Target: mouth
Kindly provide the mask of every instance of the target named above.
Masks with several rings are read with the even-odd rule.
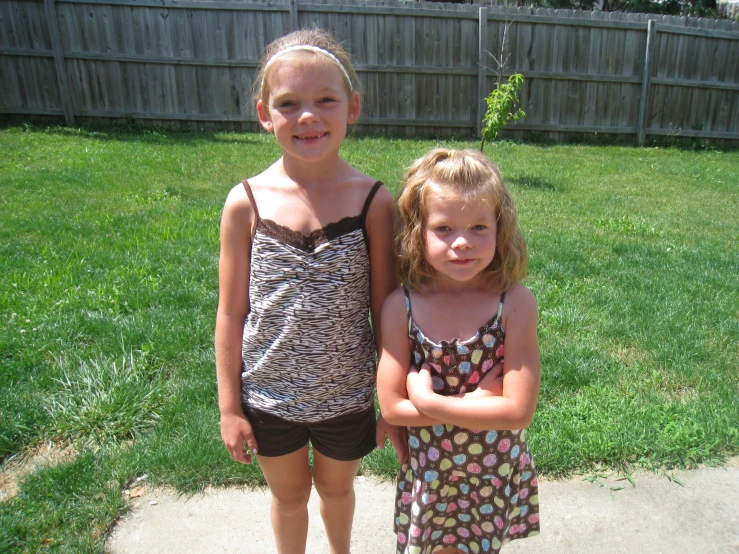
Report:
[[[317,132],[313,133],[307,133],[294,136],[297,140],[304,141],[308,142],[317,140],[322,138],[328,135],[328,132]]]
[[[450,260],[451,263],[455,265],[466,265],[470,264],[474,262],[474,259],[470,258],[466,259],[458,259]]]

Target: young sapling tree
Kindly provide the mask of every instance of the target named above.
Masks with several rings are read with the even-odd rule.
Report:
[[[514,110],[519,101],[518,93],[522,87],[524,79],[523,74],[515,73],[509,76],[506,82],[503,82],[503,71],[510,57],[508,50],[508,33],[510,26],[513,22],[506,22],[503,27],[503,35],[499,45],[498,56],[488,51],[496,65],[496,86],[485,99],[486,105],[486,112],[483,118],[481,133],[481,143],[480,148],[483,152],[486,140],[495,140],[502,129],[506,127],[510,121],[516,121],[524,117],[525,113],[522,109]]]

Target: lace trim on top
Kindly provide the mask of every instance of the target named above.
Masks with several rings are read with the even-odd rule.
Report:
[[[363,229],[363,216],[346,216],[339,221],[329,223],[325,227],[312,231],[308,236],[268,219],[262,219],[258,216],[256,231],[279,241],[310,253],[321,245],[353,231]]]
[[[406,308],[408,319],[408,334],[409,338],[414,339],[421,343],[434,348],[440,348],[444,351],[451,349],[457,349],[458,346],[465,346],[480,340],[486,334],[491,330],[495,335],[505,333],[502,323],[502,313],[506,291],[502,291],[496,314],[479,328],[474,336],[465,340],[454,338],[450,341],[442,340],[438,343],[436,343],[427,337],[417,325],[412,317],[409,290],[403,285],[405,296]]]
[[[369,247],[365,226],[365,221],[371,202],[382,183],[378,181],[374,184],[367,196],[361,214],[354,216],[347,216],[336,222],[332,222],[321,228],[313,231],[308,235],[302,233],[268,219],[262,219],[252,192],[247,180],[243,180],[242,184],[255,211],[256,219],[256,225],[254,233],[260,231],[265,235],[286,244],[307,252],[313,252],[321,245],[360,229],[365,236],[365,244]]]

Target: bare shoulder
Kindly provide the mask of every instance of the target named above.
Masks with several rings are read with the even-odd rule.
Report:
[[[391,253],[393,249],[392,244],[394,236],[395,208],[395,204],[391,193],[387,187],[382,184],[379,188],[372,199],[366,215],[366,228],[371,241],[379,241],[383,246],[381,247]],[[373,181],[371,186],[367,190],[365,197],[369,192],[376,181]]]
[[[370,176],[347,164],[346,171],[341,177],[343,186],[347,186],[365,195],[369,193],[372,188],[378,181],[378,180]],[[383,185],[377,192],[376,198],[386,187]]]
[[[254,209],[250,200],[242,183],[239,183],[232,188],[229,193],[225,202],[222,218],[222,223],[227,225],[240,227],[245,226],[250,229],[255,218]]]
[[[240,182],[232,187],[227,197],[226,202],[227,205],[237,203],[241,200],[245,200],[248,204],[248,198],[245,189],[244,184]]]
[[[394,205],[394,202],[392,194],[388,188],[384,183],[381,183],[376,193],[374,198],[373,203],[377,202],[391,207]],[[368,192],[379,181],[374,180],[370,180],[370,184],[368,188]]]
[[[378,180],[366,174],[345,162],[345,171],[342,178],[344,186],[350,187],[366,197]],[[392,196],[387,188],[383,185],[378,190],[373,200],[373,206],[376,202],[380,198],[387,195],[392,203]]]
[[[503,315],[504,319],[504,326],[509,327],[508,322],[519,321],[523,322],[530,321],[536,322],[538,315],[538,306],[534,294],[526,287],[520,283],[514,285],[506,292]]]
[[[371,187],[377,181],[344,160],[342,160],[343,166],[339,174],[348,184]]]
[[[384,219],[388,217],[392,217],[395,207],[393,196],[389,189],[384,184],[379,187],[372,200],[368,214],[369,217],[380,217]],[[373,181],[367,191],[368,193],[377,181]]]
[[[406,301],[404,292],[402,288],[397,288],[392,292],[391,292],[385,300],[383,306],[383,318],[388,317],[396,318],[398,315],[402,315],[405,319],[406,309]]]
[[[247,181],[252,190],[263,188],[274,188],[276,184],[278,184],[286,180],[281,164],[280,160],[265,169],[260,173],[247,179]],[[243,185],[239,184],[236,188]]]

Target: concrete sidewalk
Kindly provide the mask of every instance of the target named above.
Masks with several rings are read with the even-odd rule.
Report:
[[[560,481],[540,480],[541,535],[513,542],[502,548],[505,554],[532,552],[540,554],[636,554],[739,554],[739,459],[734,458],[723,468],[711,468],[675,473],[672,478],[643,473],[634,476],[635,488],[627,481],[611,477],[591,482],[580,477]],[[118,524],[105,549],[111,554],[220,553],[276,554],[269,519],[269,493],[265,490],[208,490],[192,497],[181,497],[172,492],[154,490],[135,500],[132,512]],[[358,476],[355,487],[357,500],[352,545],[352,554],[389,554],[395,552],[395,537],[392,531],[394,492],[393,483]],[[318,500],[315,490],[310,499],[310,524],[307,554],[328,554],[328,545],[318,511]]]

